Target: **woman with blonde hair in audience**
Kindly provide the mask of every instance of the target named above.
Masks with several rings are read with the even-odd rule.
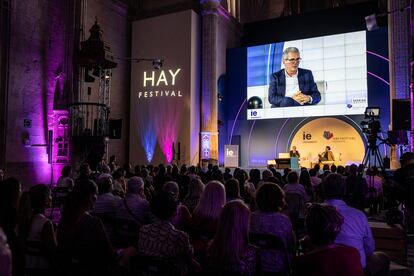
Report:
[[[209,231],[215,232],[217,226],[220,213],[222,208],[226,202],[225,189],[224,185],[218,181],[210,181],[206,186],[201,196],[200,201],[196,208],[194,209],[192,221],[192,227]]]
[[[194,248],[195,257],[200,263],[204,263],[209,242],[215,235],[221,210],[226,201],[225,189],[223,184],[218,181],[210,181],[205,187],[204,191],[201,196],[200,201],[194,210],[190,225],[189,232],[192,244]]]
[[[250,212],[249,208],[240,200],[235,200],[227,203],[224,207],[221,213],[217,232],[208,250],[207,266],[207,270],[210,274],[221,275],[235,274],[240,275],[255,275],[259,271],[258,250],[259,249],[249,244],[248,235],[249,237]]]
[[[200,201],[201,196],[204,190],[205,186],[199,178],[192,178],[189,183],[187,195],[185,197],[183,201],[183,203],[189,210],[192,213]]]
[[[29,190],[22,193],[19,203],[18,212],[17,237],[20,245],[25,253],[26,270],[28,275],[53,275],[53,257],[56,251],[57,244],[54,226],[52,221],[45,216],[45,209],[51,206],[51,193],[49,188],[45,185],[34,185]]]

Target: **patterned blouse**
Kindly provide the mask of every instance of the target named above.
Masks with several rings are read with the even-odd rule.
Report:
[[[138,250],[140,254],[151,256],[182,259],[181,260],[192,258],[193,253],[193,249],[189,241],[189,236],[185,232],[178,230],[168,221],[161,221],[159,220],[154,223],[142,226],[140,229],[138,245]]]

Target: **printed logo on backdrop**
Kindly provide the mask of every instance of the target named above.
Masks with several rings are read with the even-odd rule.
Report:
[[[362,162],[365,152],[365,147],[362,135],[357,129],[347,122],[336,118],[323,117],[311,120],[299,127],[293,136],[289,145],[289,150],[292,146],[296,146],[301,155],[300,162],[300,166],[308,167],[312,167],[319,162],[318,154],[324,151],[326,146],[330,146],[335,158],[335,165],[343,165]]]
[[[249,110],[248,112],[249,118],[254,118],[259,119],[257,118],[262,118],[263,111],[261,110]]]
[[[332,132],[328,131],[324,131],[323,135],[323,139],[324,137],[327,141],[328,140],[330,139],[334,136]]]
[[[202,133],[201,141],[202,155],[202,159],[209,159],[210,157],[210,134],[208,133]]]
[[[306,133],[308,132],[303,131],[302,137],[303,139],[303,143],[317,143],[317,140],[313,140],[312,138],[312,134],[310,133]]]
[[[225,145],[224,148],[225,155],[225,159],[224,162],[226,167],[238,167],[239,165],[239,146],[237,145]]]
[[[149,72],[145,71],[143,72],[142,85],[142,90],[138,91],[138,98],[141,99],[149,98],[172,97],[183,97],[181,89],[178,87],[176,87],[177,80],[181,75],[181,68],[176,68],[178,69],[173,69],[156,71],[154,70]]]

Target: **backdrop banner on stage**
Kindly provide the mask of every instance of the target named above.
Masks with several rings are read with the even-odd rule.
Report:
[[[224,147],[225,159],[224,161],[225,167],[238,167],[239,165],[239,146],[237,145],[225,145]]]
[[[361,163],[365,153],[365,144],[361,133],[350,124],[340,119],[326,117],[312,120],[298,129],[291,140],[290,146],[296,146],[301,155],[300,162],[300,166],[309,167],[313,167],[314,164],[319,163],[319,155],[325,150],[326,146],[329,146],[334,155],[334,165],[346,165],[354,163]]]

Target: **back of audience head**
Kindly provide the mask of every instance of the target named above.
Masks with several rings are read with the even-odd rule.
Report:
[[[273,175],[272,171],[271,171],[267,169],[265,169],[264,171],[263,169],[262,175],[262,179],[263,181],[267,181],[269,178],[273,176]]]
[[[327,199],[342,199],[346,192],[346,182],[341,175],[337,174],[329,174],[324,180],[322,183],[322,188],[324,196]]]
[[[337,168],[337,173],[343,175],[345,174],[345,167],[341,165],[340,164]]]
[[[27,191],[23,192],[20,198],[18,212],[18,227],[19,237],[24,241],[27,237],[29,230],[31,220],[34,214],[40,214],[44,213],[45,209],[51,206],[51,199],[52,201],[50,190],[46,185],[39,184],[33,186]]]
[[[86,179],[77,182],[72,190],[67,197],[63,208],[62,217],[62,222],[65,223],[71,224],[75,223],[78,216],[83,213],[80,211],[85,211],[92,210],[95,206],[98,190],[97,185],[92,180]]]
[[[134,174],[137,176],[141,176],[141,171],[142,169],[140,165],[136,165],[134,168]]]
[[[337,166],[334,164],[332,164],[330,169],[332,173],[336,173],[337,171]]]
[[[320,169],[320,165],[319,164],[315,164],[313,169],[315,170],[317,174],[319,173]]]
[[[226,197],[232,199],[240,198],[240,190],[239,183],[237,179],[232,178],[228,180],[227,180],[225,184]]]
[[[401,167],[403,167],[410,164],[414,163],[414,153],[412,152],[406,152],[404,153],[403,153],[400,159]]]
[[[9,177],[5,179],[0,183],[0,206],[3,206],[7,208],[15,208],[17,207],[17,203],[20,196],[21,190],[21,184],[19,180],[17,178],[13,177]]]
[[[187,171],[187,166],[188,165],[184,164],[182,165],[181,165],[180,169],[180,173],[181,175],[185,175]]]
[[[175,198],[178,199],[179,192],[179,188],[178,184],[174,181],[169,181],[163,184],[162,191],[168,193]]]
[[[177,200],[172,195],[167,192],[163,191],[162,191],[152,199],[150,203],[150,207],[151,211],[158,219],[163,220],[170,220],[175,214],[177,210],[178,204]]]
[[[284,197],[284,193],[282,189],[278,185],[273,183],[266,182],[260,186],[256,192],[256,203],[258,207],[261,212],[277,212],[281,211],[285,204]]]
[[[368,168],[367,167],[366,174],[366,175],[371,176],[379,175],[378,174],[379,172],[377,167],[373,166]]]
[[[321,246],[333,244],[337,236],[341,230],[341,227],[344,221],[344,219],[334,206],[319,204],[313,204],[308,208],[306,217],[305,222],[307,233],[314,244],[318,246]]]
[[[322,169],[325,173],[325,171],[330,171],[330,168],[328,164],[324,164],[322,168]]]
[[[63,167],[61,171],[61,175],[64,177],[70,177],[72,171],[72,167],[71,165],[67,165]]]
[[[201,180],[202,179],[196,178],[192,178],[188,186],[188,190],[187,195],[186,197],[191,198],[198,198],[200,197],[204,190],[205,186]]]
[[[284,168],[283,173],[284,171],[284,175],[288,175],[289,173],[290,171],[291,173],[291,169],[289,168]]]
[[[317,175],[317,171],[315,169],[311,169],[307,172],[309,172],[310,177],[316,177]]]
[[[310,173],[306,170],[302,170],[300,174],[299,181],[299,183],[305,186],[306,187],[311,186],[312,184],[310,176]]]
[[[349,167],[349,171],[350,175],[357,175],[358,171],[358,166],[355,164],[351,164]]]
[[[127,186],[127,190],[129,192],[127,193],[144,195],[144,182],[142,178],[137,176],[132,176],[128,181]]]
[[[287,176],[287,181],[289,184],[293,184],[298,183],[299,179],[297,172],[293,171],[291,171]]]
[[[249,181],[253,183],[253,184],[257,184],[261,179],[260,170],[258,169],[251,169],[249,172]]]
[[[219,170],[213,170],[211,176],[211,180],[215,180],[220,182],[220,183],[224,184],[224,178],[223,173]]]
[[[91,174],[91,170],[89,164],[87,163],[82,163],[80,166],[80,170],[79,168],[80,175],[87,176],[89,176]]]
[[[99,194],[109,193],[113,191],[113,182],[112,177],[106,176],[102,177],[99,177],[97,181],[97,183]]]
[[[250,219],[250,209],[240,200],[235,200],[227,203],[221,212],[216,235],[215,236],[210,247],[210,254],[213,264],[219,266],[225,262],[236,265],[240,265],[240,260],[248,246],[248,238]]]
[[[194,214],[199,214],[202,216],[212,218],[218,218],[221,210],[224,205],[226,201],[226,198],[224,185],[217,181],[210,181],[205,187],[204,191],[201,196],[200,200],[194,211]]]

